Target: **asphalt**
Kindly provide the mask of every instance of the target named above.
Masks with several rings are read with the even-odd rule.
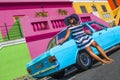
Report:
[[[120,48],[118,48],[116,49],[111,51],[106,54],[110,55],[108,56],[114,59],[114,62],[110,64],[103,65],[99,62],[95,63],[92,67],[92,68],[82,72],[78,72],[78,70],[74,69],[74,70],[69,72],[71,73],[67,75],[63,78],[58,80],[120,80]],[[49,78],[51,79],[47,79],[50,80],[56,80],[58,79]]]

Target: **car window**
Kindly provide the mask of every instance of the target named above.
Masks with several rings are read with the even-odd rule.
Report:
[[[50,41],[48,45],[47,50],[49,50],[54,47],[57,46],[58,43],[64,38],[66,34],[66,30],[64,30],[58,34]]]
[[[86,26],[84,26],[84,32],[85,32],[90,35],[91,33],[92,35],[92,31]]]
[[[66,33],[66,30],[64,30],[56,36],[56,43],[59,44],[57,43],[61,42],[61,40],[65,37]]]
[[[48,45],[47,50],[49,50],[54,47],[56,46],[56,37],[54,38],[50,41]]]
[[[89,25],[96,31],[96,32],[104,29],[103,25],[95,24],[97,23],[93,23]]]

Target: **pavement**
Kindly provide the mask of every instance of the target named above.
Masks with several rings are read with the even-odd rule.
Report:
[[[82,72],[78,72],[78,70],[74,69],[76,70],[74,70],[69,74],[64,77],[64,78],[58,80],[120,80],[120,48],[119,48],[117,49],[116,49],[107,53],[109,56],[110,57],[114,59],[114,62],[110,64],[107,64],[103,65],[99,62],[95,63],[92,67],[92,68]],[[58,79],[49,78],[51,79],[47,79],[50,80],[56,80]]]

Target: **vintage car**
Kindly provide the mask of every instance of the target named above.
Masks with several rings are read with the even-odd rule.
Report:
[[[32,77],[37,78],[41,78],[46,76],[50,76],[57,79],[63,77],[65,73],[65,69],[66,69],[72,66],[76,66],[78,69],[79,70],[86,70],[91,67],[93,59],[91,57],[88,52],[83,49],[84,50],[79,50],[77,47],[76,43],[72,37],[71,35],[68,40],[61,45],[58,44],[61,39],[65,37],[67,27],[66,29],[65,29],[52,38],[52,39],[49,43],[46,52],[40,55],[39,56],[28,63],[27,63],[26,67],[28,72]],[[87,22],[80,25],[85,27],[84,28],[85,32],[89,32],[91,34],[87,34],[90,35],[105,51],[115,46],[120,44],[120,26],[116,26],[116,27],[109,28],[97,22],[93,21],[89,22]],[[93,51],[98,55],[101,54],[93,47],[92,46]]]

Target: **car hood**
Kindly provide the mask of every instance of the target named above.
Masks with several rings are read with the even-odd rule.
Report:
[[[50,52],[48,51],[44,53],[35,58],[31,61],[28,63],[27,63],[26,67],[33,65],[39,61],[44,60],[42,59],[46,59],[45,58],[50,56]]]

